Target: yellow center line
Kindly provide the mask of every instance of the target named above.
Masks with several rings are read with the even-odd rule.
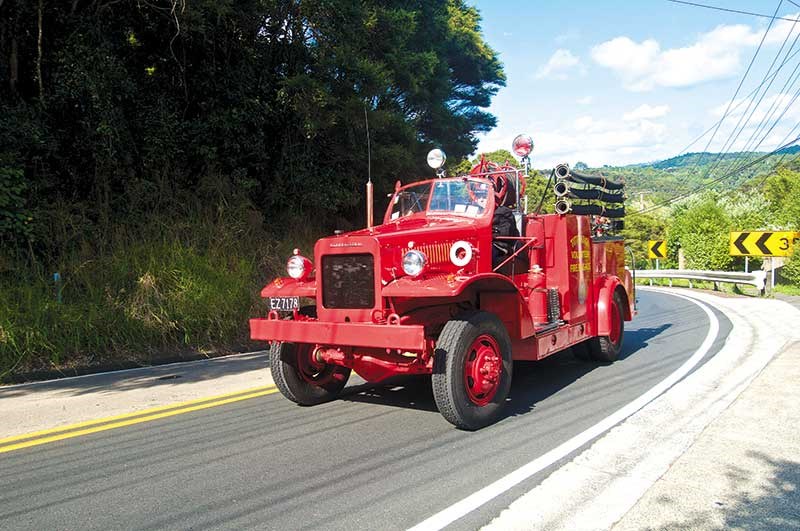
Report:
[[[164,418],[272,394],[278,391],[275,386],[265,386],[237,392],[224,394],[202,399],[197,399],[121,415],[92,420],[66,426],[0,439],[0,453],[3,453],[62,440]],[[18,440],[29,439],[15,444],[7,444]]]

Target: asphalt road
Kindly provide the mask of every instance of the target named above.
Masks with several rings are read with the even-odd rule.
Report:
[[[354,381],[342,400],[311,408],[299,408],[277,394],[0,455],[0,529],[386,529],[406,529],[559,445],[638,397],[681,365],[704,340],[709,320],[699,307],[683,299],[664,294],[641,291],[638,317],[627,325],[622,359],[611,365],[577,362],[568,351],[538,363],[516,364],[508,416],[495,425],[475,433],[457,431],[437,413],[428,379],[412,379],[393,386],[369,387]],[[486,523],[513,500],[540,482],[558,462],[453,524],[453,529],[475,529]],[[718,350],[730,329],[730,323],[718,313],[722,330],[709,357]]]

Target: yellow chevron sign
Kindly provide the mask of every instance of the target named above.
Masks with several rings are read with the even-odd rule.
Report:
[[[649,240],[648,243],[648,258],[655,259],[662,258],[666,258],[667,252],[667,244],[666,240]]]
[[[791,256],[795,245],[800,245],[800,232],[782,231],[741,231],[741,232],[730,232],[730,256]]]

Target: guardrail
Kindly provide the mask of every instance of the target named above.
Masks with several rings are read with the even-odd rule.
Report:
[[[689,286],[692,287],[692,280],[708,281],[716,283],[720,282],[752,285],[762,292],[765,290],[767,272],[762,270],[758,270],[748,273],[740,272],[691,270],[662,269],[660,270],[635,270],[635,279],[646,279],[663,278],[670,279],[670,287],[672,284],[671,279],[684,279],[689,280]]]

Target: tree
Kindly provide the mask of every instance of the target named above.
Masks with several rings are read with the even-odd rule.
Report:
[[[661,240],[666,239],[666,221],[655,216],[647,214],[628,215],[625,219],[625,227],[621,234],[625,239],[626,243],[633,251],[634,257],[636,261],[636,267],[640,269],[647,268],[642,264],[646,264],[648,259],[648,242],[651,240]]]
[[[770,225],[776,228],[795,229],[800,229],[800,172],[796,171],[784,166],[779,168],[767,178],[763,190],[764,196],[769,205],[771,213]]]
[[[166,2],[71,2],[6,0],[0,3],[0,79],[9,80],[0,87],[0,158],[6,176],[22,175],[32,185],[22,194],[37,223],[54,202],[80,209],[83,229],[107,234],[115,222],[141,221],[151,214],[187,215],[187,203],[216,201],[232,191],[245,190],[254,204],[275,224],[309,210],[323,226],[337,214],[352,218],[361,210],[361,189],[367,173],[365,111],[371,128],[373,177],[379,192],[388,191],[398,177],[407,180],[425,173],[425,154],[432,146],[443,147],[454,161],[475,150],[477,133],[493,128],[496,119],[485,110],[505,78],[499,58],[482,38],[479,12],[462,0],[434,0],[429,2],[317,0],[266,2],[259,0],[170,0]]]
[[[672,213],[672,221],[667,231],[668,249],[671,256],[676,256],[678,245],[682,248],[685,255],[687,268],[707,270],[728,270],[733,263],[729,253],[729,234],[731,227],[731,221],[724,209],[717,202],[717,196],[713,193],[706,193],[698,198],[675,208]]]

